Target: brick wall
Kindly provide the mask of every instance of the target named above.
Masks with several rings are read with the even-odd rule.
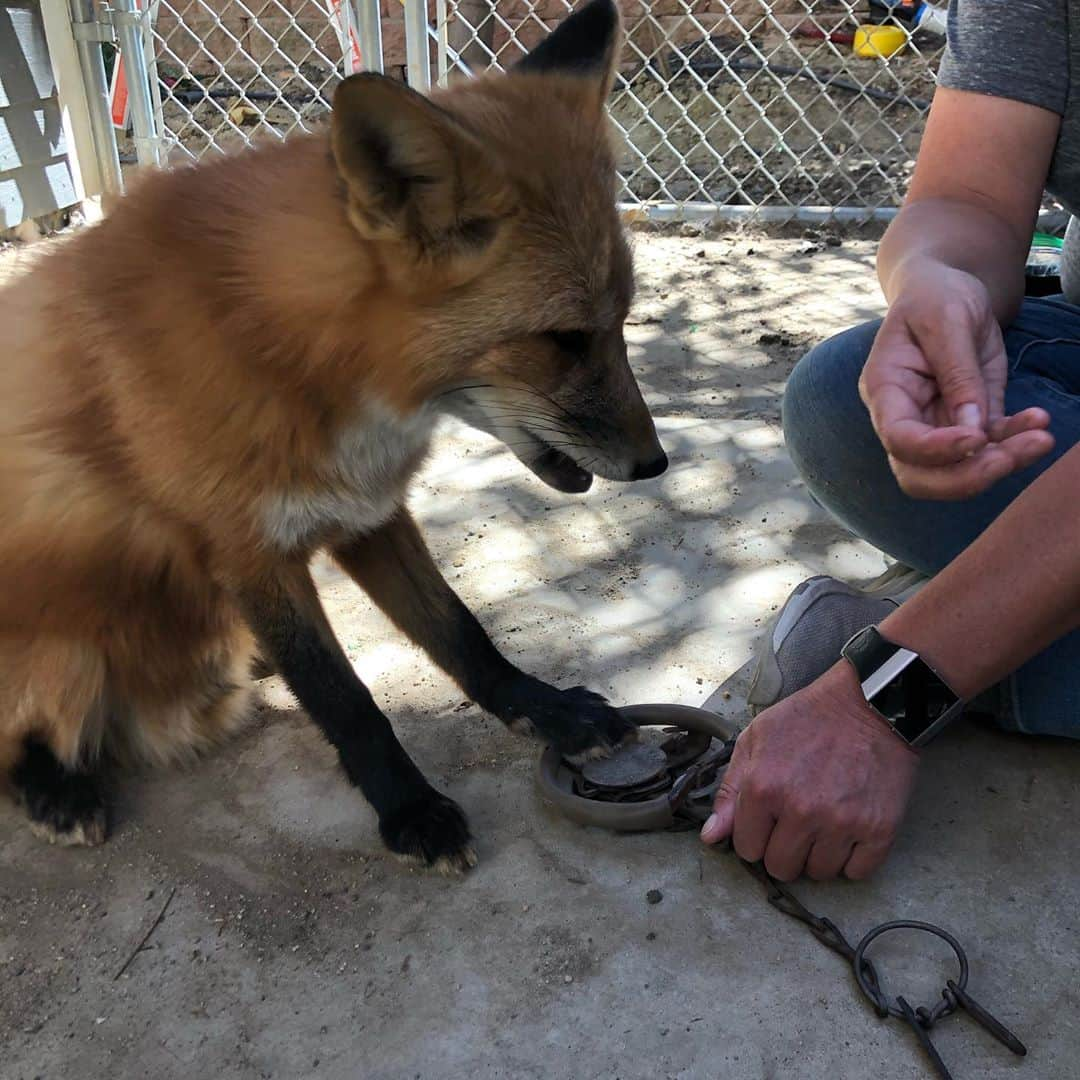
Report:
[[[206,0],[201,4],[182,7],[183,22],[167,4],[161,7],[156,30],[167,46],[158,56],[165,69],[174,56],[196,74],[211,76],[219,65],[238,77],[252,74],[252,64],[243,54],[270,72],[283,68],[282,54],[295,63],[310,62],[324,66],[313,54],[310,39],[323,54],[337,62],[341,49],[324,7],[315,0],[274,0],[261,8],[258,0],[243,5],[232,0]],[[774,27],[759,25],[766,9],[783,25],[792,26],[807,17],[805,0],[686,0],[697,21],[709,32],[728,33],[749,28],[757,41],[780,36]],[[384,61],[388,70],[405,64],[403,8],[399,0],[381,0]],[[647,7],[669,41],[682,41],[702,36],[687,16],[683,0],[652,0]],[[644,16],[642,0],[619,0],[629,36],[646,55],[663,46],[656,29]],[[515,29],[515,36],[527,47],[534,46],[544,32],[529,16],[527,0],[497,0],[499,16]],[[532,9],[549,29],[566,15],[562,0],[535,0]],[[813,13],[821,24],[836,23],[844,11],[833,0],[823,0],[820,12]],[[508,32],[499,25],[493,42],[496,53],[506,44]],[[429,0],[429,14],[434,22],[435,0]],[[512,48],[504,54],[507,61],[519,54]],[[635,57],[628,51],[626,60],[631,67]]]

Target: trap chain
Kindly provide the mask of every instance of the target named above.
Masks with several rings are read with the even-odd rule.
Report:
[[[609,758],[576,766],[567,762],[552,748],[543,751],[536,778],[542,797],[574,822],[626,832],[696,829],[707,819],[740,730],[734,722],[702,708],[652,703],[619,710],[642,729],[642,741],[622,749]],[[770,875],[762,862],[737,859],[765,888],[770,905],[807,926],[817,940],[843,958],[851,966],[857,985],[881,1019],[900,1018],[915,1035],[937,1077],[946,1080],[953,1078],[930,1038],[930,1031],[944,1018],[962,1010],[1018,1057],[1028,1053],[1023,1043],[968,993],[969,960],[955,936],[931,923],[909,920],[888,921],[871,928],[854,946],[832,920],[812,913],[786,885]],[[890,998],[868,950],[880,936],[899,929],[920,932],[943,939],[952,949],[960,967],[956,979],[948,979],[936,1005],[913,1007],[901,993]]]

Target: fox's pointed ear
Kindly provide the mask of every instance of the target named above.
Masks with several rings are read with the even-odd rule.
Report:
[[[422,255],[439,260],[479,254],[495,238],[500,220],[511,211],[510,191],[501,169],[470,132],[443,110],[418,93],[387,77],[366,73],[349,77],[338,86],[334,97],[331,136],[333,154],[347,189],[350,221],[364,237],[375,240],[402,240],[416,245]]]
[[[615,76],[622,43],[622,31],[619,10],[614,0],[591,0],[587,4],[571,14],[535,49],[512,68],[511,72],[576,75],[595,80],[601,91],[602,100],[606,100]]]

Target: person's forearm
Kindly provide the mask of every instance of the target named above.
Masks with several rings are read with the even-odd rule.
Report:
[[[972,202],[940,198],[926,198],[909,203],[900,212],[883,237],[877,257],[878,277],[886,297],[891,303],[904,292],[905,285],[930,259],[978,277],[989,291],[997,319],[1005,325],[1014,318],[1024,295],[1024,267],[1030,235],[1026,239],[998,215]]]
[[[880,625],[887,639],[918,652],[963,698],[969,698],[999,681],[1045,647],[1080,624],[1080,447],[1074,448],[1031,484],[971,546]]]

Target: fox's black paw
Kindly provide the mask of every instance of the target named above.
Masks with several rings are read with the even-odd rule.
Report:
[[[380,833],[388,849],[401,858],[433,868],[444,874],[464,873],[477,864],[477,857],[471,845],[471,835],[465,814],[455,802],[431,788],[416,799],[380,819]]]
[[[27,740],[22,760],[12,772],[12,781],[30,819],[32,832],[51,843],[66,846],[97,846],[105,841],[108,831],[107,807],[98,781],[91,775],[70,771],[61,764],[46,745],[35,740]]]
[[[511,707],[513,715],[507,722],[512,731],[536,735],[553,746],[568,760],[575,763],[591,758],[607,756],[620,746],[637,740],[638,728],[625,718],[600,695],[582,686],[561,690],[524,676],[511,691]]]

